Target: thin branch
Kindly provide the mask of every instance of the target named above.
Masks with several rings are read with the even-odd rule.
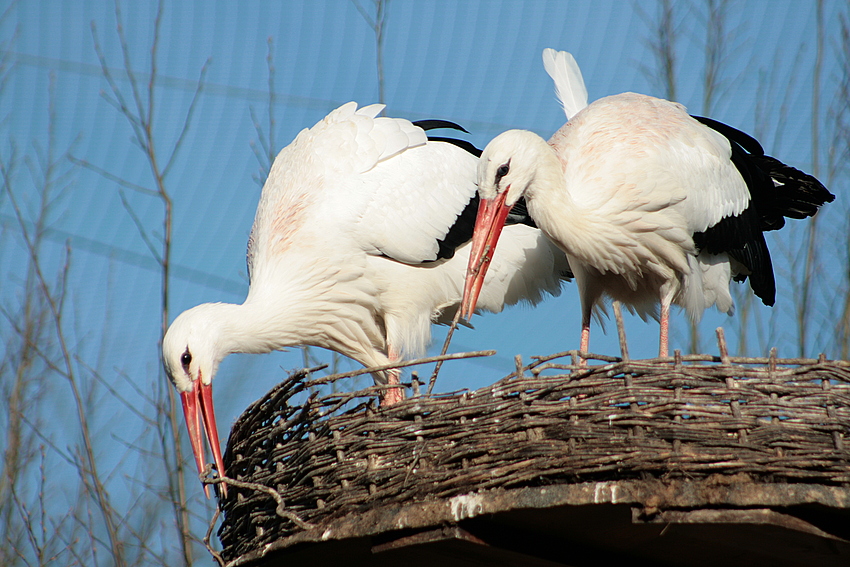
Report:
[[[705,61],[703,103],[702,111],[706,117],[711,115],[717,98],[717,92],[722,85],[721,76],[723,64],[726,59],[725,54],[731,42],[726,31],[728,0],[705,0],[707,13],[706,22]]]
[[[277,515],[290,521],[302,529],[306,530],[314,528],[316,526],[302,519],[296,514],[286,509],[284,501],[279,492],[270,487],[261,484],[243,481],[223,476],[219,476],[211,477],[212,469],[212,465],[207,463],[203,478],[204,484],[213,484],[211,485],[226,484],[239,488],[243,488],[266,493],[272,497],[277,504],[275,511]]]
[[[153,38],[151,42],[150,59],[150,74],[148,80],[148,104],[147,108],[148,114],[146,122],[149,130],[153,120],[155,102],[154,89],[157,76],[157,55],[164,4],[163,0],[159,0],[157,7],[157,11],[154,22]],[[116,0],[116,6],[118,5]]]
[[[642,64],[641,68],[651,83],[655,83],[660,88],[662,96],[670,100],[676,100],[676,44],[678,33],[673,0],[659,0],[658,5],[659,12],[657,18],[650,17],[642,8],[640,4],[636,4],[635,8],[650,28],[651,38],[645,42],[655,57],[655,69]]]
[[[56,182],[58,161],[54,159],[55,83],[52,75],[49,99],[48,143],[46,152],[37,154],[42,171],[40,192],[41,204],[41,213],[35,224],[35,232],[31,233],[25,220],[10,177],[10,168],[0,158],[0,171],[8,201],[20,228],[20,233],[28,254],[28,278],[32,277],[34,282],[32,293],[38,293],[46,308],[47,316],[55,329],[54,336],[63,368],[59,368],[46,355],[47,367],[55,366],[57,373],[67,381],[72,394],[83,444],[80,457],[68,461],[76,467],[82,481],[91,491],[109,537],[108,546],[111,551],[113,563],[120,566],[126,565],[123,542],[119,536],[115,521],[115,512],[109,501],[109,496],[96,467],[93,444],[83,400],[74,371],[74,366],[63,326],[63,318],[71,259],[70,248],[66,245],[65,260],[52,290],[42,270],[39,251],[44,229],[46,206],[51,202],[50,195]],[[44,438],[38,428],[28,423],[37,436]],[[41,554],[38,561],[42,564],[48,558]],[[28,348],[35,350],[35,344],[31,343]],[[45,521],[46,513],[40,517]],[[64,456],[58,449],[57,454]]]
[[[136,115],[146,134],[150,133],[147,129],[150,124],[151,114],[148,114],[148,119],[146,123],[144,118],[146,114],[145,109],[138,86],[138,82],[133,71],[129,47],[124,30],[122,12],[121,14],[120,0],[114,0],[116,21],[116,31],[118,36],[124,63],[124,70],[130,84],[131,93],[136,104]],[[140,143],[144,143],[145,135],[140,138]],[[152,85],[154,79],[151,77],[149,80]],[[159,30],[155,28],[156,36]]]
[[[72,163],[86,168],[100,175],[106,179],[133,191],[150,196],[158,196],[158,192],[128,181],[92,164],[85,160],[69,155],[68,158]]]
[[[440,353],[440,357],[446,355],[448,349],[454,332],[456,329],[460,318],[461,310],[462,309],[458,308],[448,329],[446,338]],[[429,384],[427,392],[429,396],[431,395],[443,362],[441,359],[436,365],[429,380]],[[478,270],[480,270],[483,263],[484,257],[479,262]]]
[[[115,97],[116,107],[128,120],[134,131],[136,139],[140,145],[143,144],[144,138],[142,126],[140,121],[129,108],[121,90],[115,81],[111,73],[97,35],[97,30],[95,22],[93,20],[90,25],[93,39],[93,43],[95,51],[101,66],[102,73]],[[108,97],[104,96],[105,100],[109,101]]]
[[[136,214],[129,202],[127,200],[123,191],[119,190],[119,197],[126,211],[133,221],[141,238],[148,248],[150,253],[158,263],[162,263],[163,260],[156,248],[155,244],[149,238],[145,229],[144,224]]]
[[[329,375],[308,381],[306,385],[311,386],[332,382],[341,379],[369,373],[381,372],[381,371],[437,362],[444,360],[452,360],[479,357],[492,356],[496,354],[496,350],[479,351],[428,357],[367,368],[341,373]]]
[[[276,123],[275,118],[276,91],[275,84],[274,47],[273,39],[270,35],[267,39],[268,52],[267,55],[268,81],[269,94],[268,115],[269,125],[268,144],[266,151],[269,158],[269,164],[274,162],[276,148],[274,135]]]
[[[129,400],[124,397],[117,389],[112,386],[110,381],[105,379],[93,368],[82,361],[79,357],[75,357],[78,363],[89,372],[92,377],[103,386],[112,397],[122,403],[129,412],[137,416],[142,422],[154,427],[157,423],[150,418],[147,414],[141,411]]]
[[[375,34],[376,42],[376,63],[378,79],[379,95],[379,103],[385,104],[384,87],[383,43],[384,37],[384,29],[386,21],[386,10],[389,0],[373,0],[375,6],[376,14],[374,19],[370,17],[368,13],[360,4],[357,0],[351,0],[358,11]]]
[[[807,351],[808,333],[812,299],[812,288],[814,284],[817,258],[817,231],[819,215],[815,214],[809,221],[807,230],[803,277],[800,287],[799,294],[800,299],[797,303],[798,337],[799,356],[804,356]],[[820,88],[822,68],[824,24],[823,0],[817,0],[816,7],[816,18],[817,24],[815,61],[813,70],[811,119],[812,135],[812,175],[818,178],[820,161],[819,148],[820,96]]]
[[[354,5],[358,11],[370,27],[374,29],[376,26],[375,22],[364,8],[360,4],[357,0],[351,0]]]
[[[225,567],[226,563],[220,553],[215,550],[210,543],[213,530],[220,514],[220,508],[216,507],[215,513],[210,521],[207,531],[203,539],[203,542],[207,550],[220,567]]]
[[[205,76],[212,58],[208,58],[202,67],[199,76],[197,85],[192,100],[185,116],[183,126],[169,158],[161,174],[164,179],[166,177],[183,143],[185,136],[189,129],[194,112],[201,93],[203,89]]]
[[[169,310],[173,203],[165,184],[165,177],[170,170],[184,142],[202,91],[209,59],[202,67],[192,100],[186,113],[181,130],[164,168],[160,168],[153,128],[156,106],[155,94],[158,72],[158,49],[164,10],[164,2],[158,2],[150,51],[150,72],[146,90],[147,100],[143,100],[139,79],[133,71],[120,3],[116,0],[115,9],[117,24],[116,29],[123,55],[124,67],[136,108],[135,112],[129,109],[124,96],[112,77],[92,24],[95,48],[100,61],[103,74],[111,88],[119,109],[135,132],[135,140],[146,157],[156,188],[153,193],[163,204],[162,239],[159,247],[154,246],[141,222],[122,194],[122,201],[146,244],[160,265],[161,337],[165,334],[169,321]],[[193,563],[192,538],[189,529],[189,517],[184,479],[184,463],[175,395],[172,388],[165,388],[164,403],[158,406],[157,416],[164,417],[164,423],[157,420],[157,427],[160,432],[158,440],[162,447],[168,486],[169,501],[172,506],[179,532],[184,565],[189,566]]]

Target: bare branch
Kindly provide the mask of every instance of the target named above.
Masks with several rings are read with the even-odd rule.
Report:
[[[81,159],[69,154],[69,160],[75,164],[90,170],[100,175],[106,179],[133,191],[150,196],[159,196],[158,192],[128,181],[92,164],[86,160]]]
[[[115,99],[115,106],[128,120],[134,131],[135,137],[139,144],[143,146],[144,140],[144,134],[141,122],[132,112],[127,104],[122,92],[113,78],[108,66],[106,58],[102,50],[97,34],[96,24],[93,20],[90,25],[93,39],[93,43],[101,68],[104,77],[109,85]],[[108,101],[110,100],[107,96],[103,97]]]
[[[46,304],[54,329],[54,335],[63,367],[61,373],[65,378],[71,391],[83,444],[82,451],[84,459],[76,464],[82,481],[90,487],[96,502],[109,537],[109,546],[114,564],[121,566],[125,565],[124,543],[119,537],[115,523],[114,510],[110,503],[109,496],[98,473],[94,453],[94,449],[82,397],[74,371],[74,366],[63,328],[63,310],[68,271],[70,266],[70,254],[68,249],[65,263],[60,271],[59,292],[52,291],[42,270],[37,242],[29,232],[8,174],[10,169],[0,159],[0,173],[3,177],[4,188],[15,217],[19,225],[37,287]],[[52,160],[53,134],[49,126],[48,141],[48,166],[45,170],[42,193],[47,194],[53,183],[54,166]],[[50,89],[50,103],[51,125],[53,121],[53,89]]]
[[[133,71],[129,47],[124,33],[123,18],[120,5],[120,0],[114,0],[116,21],[116,31],[118,36],[124,63],[124,70],[130,83],[131,93],[136,104],[136,115],[146,134],[150,134],[148,128],[150,124],[151,114],[147,112],[148,120],[145,121],[146,114],[145,109],[138,86],[138,82]],[[139,141],[142,143],[150,140],[145,136],[141,136]],[[151,77],[149,80],[152,85],[154,79]]]
[[[703,85],[703,107],[702,112],[707,116],[711,116],[717,97],[717,93],[722,85],[721,76],[730,40],[726,31],[729,0],[705,0],[707,14],[706,21],[706,39],[704,48],[705,66]]]
[[[364,19],[369,26],[374,29],[376,27],[376,23],[366,11],[360,4],[357,0],[351,0],[355,7]]]
[[[189,129],[193,115],[203,87],[206,73],[211,60],[208,58],[202,67],[194,94],[192,100],[185,116],[183,126],[169,158],[161,174],[164,179],[166,177],[183,143],[185,136]],[[152,94],[150,99],[153,100]]]
[[[209,526],[203,540],[204,545],[212,557],[213,557],[220,567],[224,567],[226,563],[221,555],[215,550],[213,548],[210,543],[212,533],[220,514],[220,508],[216,507],[215,513],[210,521]]]
[[[157,251],[155,245],[149,238],[142,222],[135,213],[132,207],[126,199],[123,191],[119,190],[119,196],[125,209],[133,221],[141,237],[147,246],[152,255],[158,263],[162,263],[163,259]]]
[[[379,372],[387,370],[442,361],[443,360],[452,360],[468,358],[491,356],[496,354],[496,350],[486,350],[482,351],[478,351],[428,357],[378,366],[365,368],[348,372],[340,373],[326,376],[321,378],[313,379],[308,382],[308,386],[322,384],[349,377],[370,373]]]
[[[159,0],[154,23],[154,31],[151,43],[150,58],[150,73],[148,81],[148,102],[147,109],[148,113],[146,122],[149,136],[150,138],[150,131],[153,119],[155,99],[154,92],[155,83],[157,78],[157,55],[164,4],[163,0]],[[116,1],[116,8],[119,3]],[[127,68],[129,72],[129,64]],[[142,114],[140,108],[140,116]]]
[[[386,21],[386,9],[390,0],[373,0],[376,12],[374,20],[360,4],[357,0],[352,0],[353,4],[369,26],[374,31],[376,40],[376,63],[378,79],[379,95],[379,102],[385,105],[384,86],[383,44],[384,36],[384,29]],[[384,110],[380,114],[385,115]]]
[[[249,106],[249,111],[253,125],[257,134],[262,152],[253,141],[248,143],[260,166],[260,172],[252,177],[262,188],[267,178],[275,158],[276,145],[274,140],[275,122],[275,116],[274,112],[276,97],[276,93],[274,75],[275,71],[273,53],[273,41],[270,36],[267,41],[268,49],[267,59],[268,75],[268,136],[265,135],[264,130],[257,117],[253,106]]]
[[[799,300],[796,305],[797,311],[798,337],[798,352],[801,357],[805,356],[808,349],[808,336],[810,316],[812,309],[812,290],[817,260],[817,253],[816,240],[819,214],[809,219],[806,240],[803,275],[799,291]],[[817,0],[816,17],[817,23],[815,63],[813,69],[811,118],[812,136],[812,173],[815,177],[819,177],[819,132],[820,110],[820,91],[823,45],[824,25],[823,0]]]
[[[155,426],[156,422],[150,418],[147,414],[139,410],[135,404],[122,395],[117,389],[113,387],[109,381],[104,379],[96,370],[82,361],[79,357],[75,357],[78,363],[89,372],[92,377],[103,386],[112,397],[122,403],[126,409],[135,415],[144,423],[151,426]]]
[[[658,0],[658,6],[659,12],[657,20],[646,14],[640,5],[636,5],[636,10],[650,27],[650,39],[645,42],[655,57],[655,69],[641,64],[642,70],[650,82],[658,84],[662,96],[670,100],[676,100],[676,42],[678,38],[678,32],[673,0]],[[657,79],[660,74],[661,80]]]

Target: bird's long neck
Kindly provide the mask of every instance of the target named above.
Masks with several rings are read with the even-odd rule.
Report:
[[[219,350],[225,356],[231,353],[264,353],[296,346],[314,346],[331,349],[369,366],[383,364],[387,360],[379,354],[385,347],[383,334],[375,319],[377,291],[369,285],[368,278],[359,277],[363,269],[354,262],[341,261],[332,268],[321,267],[322,262],[314,261],[309,266],[291,263],[284,267],[288,278],[279,272],[258,274],[264,281],[254,280],[246,301],[242,305],[219,304],[215,308]]]
[[[525,194],[529,211],[538,226],[560,247],[569,253],[568,249],[576,240],[575,236],[581,234],[588,222],[586,215],[571,196],[567,185],[563,166],[554,148],[541,139],[541,143],[536,151],[536,167],[533,180],[525,190]]]
[[[575,141],[570,138],[569,123],[545,145],[541,144],[537,151],[537,166],[533,181],[525,191],[529,212],[541,230],[566,253],[573,263],[577,261],[603,272],[611,271],[614,260],[620,260],[630,265],[638,263],[636,254],[651,255],[649,251],[636,251],[633,247],[621,245],[631,242],[628,237],[629,222],[640,221],[640,216],[618,216],[614,218],[602,213],[603,209],[609,213],[613,209],[609,204],[593,195],[588,198],[588,188],[582,185],[585,181],[583,176],[574,171],[569,171],[571,157],[576,155]],[[571,164],[580,169],[582,164]]]
[[[269,308],[269,306],[257,301],[252,301],[250,296],[242,305],[222,303],[215,305],[215,323],[217,327],[217,341],[223,355],[234,353],[243,353],[260,354],[304,344],[303,333],[297,332],[303,325],[298,308],[281,310]]]

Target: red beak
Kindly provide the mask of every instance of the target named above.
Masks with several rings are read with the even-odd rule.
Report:
[[[214,411],[211,385],[204,385],[202,380],[198,379],[193,382],[193,391],[184,392],[180,394],[191,444],[199,474],[204,473],[204,462],[205,452],[200,430],[202,421],[205,434],[209,442],[214,460],[219,476],[224,476],[224,469]],[[227,488],[225,483],[220,484],[222,496],[227,497]],[[209,485],[204,485],[205,495],[210,499]]]
[[[481,199],[475,224],[461,308],[461,316],[468,320],[474,312],[484,279],[501,232],[511,207],[504,204],[507,194],[507,188],[491,200]]]

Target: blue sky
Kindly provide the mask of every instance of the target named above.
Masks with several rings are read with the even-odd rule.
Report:
[[[185,2],[166,4],[160,39],[154,128],[157,145],[164,156],[177,138],[203,64],[209,60],[204,86],[189,130],[165,182],[174,202],[171,315],[206,301],[242,302],[247,290],[245,247],[261,187],[252,179],[260,168],[250,145],[258,139],[251,117],[251,108],[267,128],[268,98],[267,39],[273,39],[276,151],[343,102],[373,103],[378,99],[375,35],[351,1]],[[594,1],[561,2],[525,1],[411,2],[392,0],[387,13],[384,50],[387,114],[411,119],[442,118],[463,124],[478,147],[505,129],[522,127],[547,137],[565,121],[540,60],[543,47],[572,51],[583,71],[591,99],[626,91],[663,95],[650,42],[658,8],[654,2]],[[107,89],[93,45],[92,23],[120,87],[128,93],[112,2],[19,1],[0,26],[0,38],[14,65],[0,101],[5,159],[15,144],[20,161],[13,187],[30,219],[37,196],[24,160],[47,146],[48,103],[51,80],[55,99],[55,147],[133,183],[152,189],[150,169],[133,143],[127,121],[99,93]],[[42,261],[51,275],[62,265],[66,242],[71,248],[66,328],[78,357],[108,376],[125,376],[148,392],[162,376],[157,343],[160,331],[159,271],[115,183],[93,171],[64,162],[65,187],[53,210]],[[812,77],[816,48],[816,2],[732,1],[729,6],[721,84],[710,116],[759,136],[768,153],[802,169],[812,172]],[[568,284],[560,297],[533,309],[522,306],[474,319],[476,330],[459,330],[452,351],[496,348],[497,358],[444,365],[438,390],[481,387],[511,372],[514,354],[543,355],[577,347],[580,327],[577,291]],[[224,361],[215,384],[221,434],[241,410],[284,376],[283,370],[301,366],[301,353],[294,351],[261,356],[236,355]],[[702,114],[705,28],[703,2],[676,2],[678,101]],[[824,157],[835,120],[830,112],[842,71],[838,52],[839,15],[847,13],[844,3],[826,1],[820,121]],[[26,253],[6,194],[0,198],[0,297],[6,306],[18,302]],[[155,3],[126,1],[122,9],[133,67],[146,82]],[[773,312],[756,308],[775,328],[771,335],[781,354],[794,355],[793,293],[782,289]],[[162,204],[148,195],[125,190],[127,204],[154,241],[161,236]],[[626,326],[633,358],[657,353],[657,325],[629,318]],[[800,267],[783,259],[805,231],[795,226],[786,238],[769,237],[780,280]],[[839,196],[822,223],[836,228],[846,222],[846,181],[839,176],[829,187]],[[594,325],[590,350],[611,355],[619,353],[611,323],[606,336]],[[108,396],[101,394],[97,422],[108,428],[121,423]],[[845,262],[846,242],[832,237],[823,244],[824,255]],[[708,311],[700,331],[709,338],[718,325],[731,326],[726,317]],[[671,346],[685,349],[687,339],[685,319],[676,315]],[[842,281],[837,263],[820,275],[838,295]],[[821,294],[817,309],[829,310],[836,298]],[[437,331],[435,349],[439,349],[444,331]]]

